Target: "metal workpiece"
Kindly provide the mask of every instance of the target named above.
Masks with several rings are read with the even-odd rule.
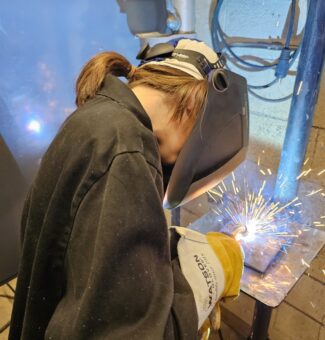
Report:
[[[325,2],[322,0],[310,0],[306,25],[302,43],[301,51],[294,88],[294,93],[292,99],[286,133],[283,147],[281,157],[275,189],[274,198],[283,202],[288,201],[295,197],[298,187],[298,178],[303,164],[313,120],[320,84],[320,80],[324,62],[325,48]]]

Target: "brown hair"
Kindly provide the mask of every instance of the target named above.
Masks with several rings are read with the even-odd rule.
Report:
[[[173,113],[172,120],[181,121],[191,99],[194,99],[193,109],[188,114],[189,119],[193,121],[202,110],[204,105],[207,93],[208,83],[206,79],[199,80],[180,70],[166,66],[162,66],[155,64],[145,64],[140,67],[133,67],[128,60],[120,54],[113,52],[102,52],[89,60],[82,70],[77,80],[76,87],[76,105],[81,106],[89,99],[93,97],[102,85],[107,73],[117,76],[122,76],[128,79],[128,83],[131,88],[140,85],[148,86],[169,94],[170,102],[173,108]]]

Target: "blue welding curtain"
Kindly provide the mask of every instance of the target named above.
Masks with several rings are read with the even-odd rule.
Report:
[[[135,57],[140,43],[129,32],[126,15],[121,13],[116,0],[28,0],[7,0],[0,3],[0,136],[4,140],[7,158],[9,151],[25,181],[29,184],[36,172],[41,157],[63,121],[74,109],[74,82],[83,64],[93,55],[104,50],[114,50],[126,56],[131,62],[135,62]],[[9,221],[3,222],[0,208],[0,258],[13,262],[9,268],[0,264],[0,283],[15,274],[18,262],[17,245],[4,248],[1,243],[10,242],[18,242],[17,236],[12,241],[12,235],[17,235],[18,223],[16,218]],[[0,155],[0,170],[6,161],[4,155]],[[20,207],[13,213],[16,217],[20,215]],[[8,195],[1,188],[0,195]],[[17,193],[17,202],[22,199]],[[1,178],[5,183],[8,179]],[[12,174],[17,176],[17,171]],[[5,201],[7,197],[1,197]]]

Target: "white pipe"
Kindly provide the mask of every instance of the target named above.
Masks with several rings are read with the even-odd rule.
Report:
[[[173,2],[176,9],[181,19],[181,26],[179,31],[182,32],[195,32],[195,0],[174,0]]]
[[[140,45],[141,47],[148,42],[150,46],[152,46],[159,43],[167,42],[172,39],[185,38],[192,39],[196,39],[196,35],[197,34],[188,32],[189,33],[179,33],[171,35],[163,35],[156,32],[152,32],[150,33],[146,33],[138,34],[137,36],[140,40]]]

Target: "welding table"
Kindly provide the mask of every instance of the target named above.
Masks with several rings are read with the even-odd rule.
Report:
[[[303,274],[314,258],[322,248],[325,243],[325,232],[312,228],[303,226],[303,231],[299,237],[295,239],[292,245],[288,247],[286,253],[281,253],[263,275],[245,266],[241,284],[241,290],[255,300],[255,309],[249,339],[254,340],[263,340],[267,339],[268,329],[273,307],[277,307],[285,298]],[[215,213],[211,211],[190,224],[191,229],[204,233],[211,231],[218,231],[217,226]],[[180,225],[180,210],[176,208],[172,215],[172,225]]]

